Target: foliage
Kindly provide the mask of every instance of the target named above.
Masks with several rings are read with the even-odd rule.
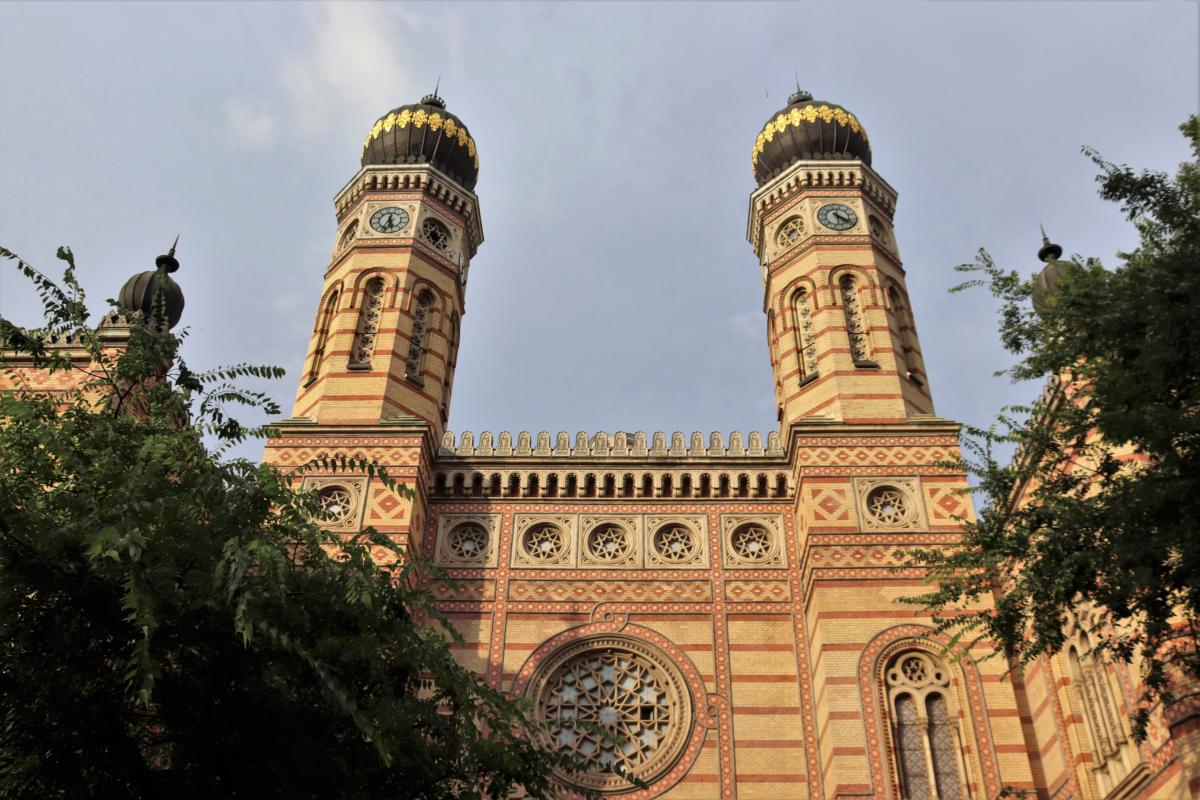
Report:
[[[1107,163],[1089,148],[1084,151],[1099,166],[1100,197],[1117,203],[1140,234],[1140,245],[1111,270],[1093,259],[1059,262],[1062,276],[1052,292],[1036,291],[1036,282],[996,266],[986,252],[960,270],[981,276],[955,289],[984,286],[1000,301],[1000,338],[1017,361],[1007,372],[1014,380],[1051,378],[1050,386],[1035,406],[1013,409],[989,430],[967,429],[964,467],[976,478],[983,504],[977,521],[965,523],[965,539],[956,550],[915,552],[938,588],[914,600],[939,614],[941,629],[954,632],[956,644],[991,640],[1016,664],[1060,650],[1077,623],[1113,658],[1140,666],[1145,693],[1134,717],[1135,734],[1143,737],[1151,705],[1175,700],[1173,685],[1179,677],[1200,678],[1200,400],[1200,120],[1195,115],[1181,127],[1196,154],[1174,176]],[[1000,464],[993,448],[1001,443],[1017,444],[1017,459]],[[980,609],[974,602],[994,594],[995,608]],[[1097,609],[1094,623],[1080,610]]]
[[[192,372],[178,356],[180,338],[151,324],[133,325],[127,347],[115,349],[90,325],[69,249],[58,251],[67,266],[62,288],[6,250],[42,296],[47,327],[31,332],[0,319],[0,345],[11,380],[36,370],[78,370],[79,388],[59,394],[22,388],[0,397],[0,797],[167,797],[410,798],[551,797],[553,771],[571,766],[541,746],[525,706],[504,696],[455,663],[443,631],[449,629],[418,584],[415,562],[383,567],[371,554],[400,555],[390,538],[370,530],[348,538],[325,531],[317,497],[293,491],[287,478],[268,466],[221,458],[225,447],[259,431],[242,428],[225,410],[233,404],[279,413],[266,396],[236,388],[239,377],[279,377],[282,370],[246,365],[204,373]],[[319,466],[373,474],[396,492],[409,491],[362,460],[339,458]],[[437,688],[430,698],[417,693],[423,679]],[[215,453],[204,445],[207,434],[219,443]]]

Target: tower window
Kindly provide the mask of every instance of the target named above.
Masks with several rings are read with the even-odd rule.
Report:
[[[384,299],[384,280],[380,278],[373,278],[366,285],[358,324],[349,362],[350,368],[369,369],[381,321]]]
[[[423,220],[420,229],[420,236],[436,249],[445,253],[450,247],[451,235],[447,226],[440,221],[432,217],[428,217]]]
[[[423,385],[423,380],[421,376],[427,350],[429,318],[430,311],[433,305],[433,295],[428,290],[424,290],[418,296],[414,304],[414,317],[409,350],[405,366],[405,373],[406,379],[419,385]]]
[[[793,216],[780,225],[776,233],[776,245],[782,249],[789,249],[799,243],[803,237],[805,232],[804,224],[801,218],[797,216]]]
[[[817,350],[811,313],[810,293],[805,289],[801,289],[793,296],[793,322],[795,330],[795,343],[801,383],[806,383],[816,378],[818,374]]]
[[[329,297],[319,315],[314,352],[307,383],[312,383],[318,378],[329,332],[337,304],[338,294],[335,290]]]
[[[339,252],[346,249],[357,236],[359,225],[359,221],[356,219],[350,222],[346,227],[340,239],[338,247]]]
[[[840,279],[840,289],[851,355],[855,366],[877,366],[872,362],[869,335],[865,324],[860,302],[857,283],[853,277],[846,275]]]

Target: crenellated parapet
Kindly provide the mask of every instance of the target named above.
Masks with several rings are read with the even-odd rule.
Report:
[[[478,457],[578,458],[706,458],[719,457],[742,458],[750,457],[779,458],[785,455],[778,432],[769,432],[764,446],[762,434],[756,431],[744,435],[740,432],[731,432],[727,443],[721,432],[713,432],[706,438],[698,431],[686,438],[683,432],[664,433],[622,432],[576,433],[573,439],[567,432],[559,432],[552,437],[549,432],[518,432],[515,437],[509,432],[475,434],[467,430],[457,437],[453,432],[445,432],[438,458]]]

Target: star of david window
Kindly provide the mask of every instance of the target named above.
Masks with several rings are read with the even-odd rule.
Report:
[[[747,524],[739,527],[733,532],[731,540],[731,547],[740,560],[753,563],[765,561],[772,555],[774,548],[773,538],[767,529],[759,525]]]
[[[664,525],[653,533],[652,544],[656,554],[665,562],[672,563],[685,563],[694,558],[699,549],[699,542],[697,537],[691,529],[683,525]]]
[[[679,671],[663,654],[643,643],[621,637],[610,637],[574,644],[552,657],[533,684],[539,717],[548,725],[551,745],[572,754],[586,771],[565,777],[571,783],[590,791],[619,791],[631,789],[630,775],[649,783],[671,767],[684,748],[691,725],[690,697]]]
[[[420,233],[421,237],[436,249],[443,252],[448,251],[451,240],[451,235],[449,229],[437,219],[428,216],[421,224]]]
[[[522,539],[522,544],[525,551],[532,560],[542,562],[551,562],[557,560],[565,551],[567,542],[564,533],[555,525],[545,523],[532,526],[524,535]]]
[[[486,529],[476,523],[466,523],[457,526],[451,530],[446,542],[446,549],[453,560],[465,563],[477,563],[486,559],[489,542],[489,535]]]
[[[629,556],[633,549],[633,542],[628,532],[623,528],[614,524],[605,524],[597,527],[588,534],[586,545],[590,556],[597,561],[607,563],[619,563]]]
[[[776,243],[778,247],[786,249],[791,247],[799,243],[803,236],[805,231],[803,221],[798,217],[792,217],[783,223],[779,228],[776,234]]]
[[[886,485],[877,487],[870,491],[866,499],[867,511],[880,526],[902,526],[909,522],[914,515],[915,511],[906,494],[896,487]]]
[[[318,501],[326,523],[331,524],[339,524],[346,521],[353,509],[353,499],[349,490],[345,486],[333,485],[322,488],[318,494]]]

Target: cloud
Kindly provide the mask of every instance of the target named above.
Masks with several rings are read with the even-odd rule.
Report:
[[[227,127],[234,141],[241,146],[251,149],[258,149],[266,147],[275,141],[277,129],[276,119],[268,112],[257,107],[253,100],[237,96],[226,103],[225,110]]]

